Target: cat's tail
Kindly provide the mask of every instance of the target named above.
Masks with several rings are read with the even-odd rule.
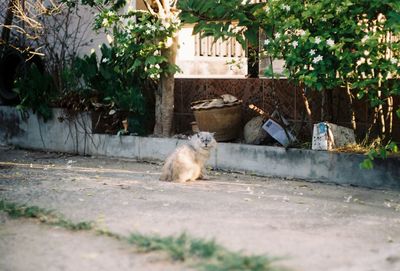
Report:
[[[159,179],[161,181],[168,181],[167,175],[163,173],[162,173]]]
[[[172,181],[172,176],[171,171],[172,173],[171,165],[164,165],[164,167],[163,167],[161,175],[159,179],[161,181],[168,181],[168,182]]]

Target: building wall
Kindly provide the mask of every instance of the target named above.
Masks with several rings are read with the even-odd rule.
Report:
[[[215,41],[212,37],[200,38],[200,34],[192,35],[193,25],[186,25],[179,31],[179,46],[177,58],[177,64],[183,72],[176,75],[177,78],[185,78],[190,77],[207,78],[226,77],[224,78],[239,77],[244,78],[247,73],[247,60],[246,53],[239,43],[232,39],[225,41],[219,40]]]

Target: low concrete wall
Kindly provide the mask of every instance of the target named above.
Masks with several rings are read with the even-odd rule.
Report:
[[[88,147],[92,129],[90,116],[88,113],[78,114],[74,117],[70,117],[67,113],[60,109],[53,110],[53,118],[45,123],[41,118],[29,111],[23,113],[15,109],[14,107],[0,106],[0,142],[19,146],[24,148],[37,149],[51,151],[70,152],[82,154],[86,154],[86,150]]]
[[[298,149],[287,149],[277,147],[261,146],[227,143],[219,143],[217,148],[212,154],[208,164],[215,169],[242,171],[253,173],[264,176],[275,176],[351,185],[375,188],[385,188],[400,189],[400,158],[395,158],[375,161],[373,170],[361,170],[358,165],[366,158],[362,155]],[[24,148],[84,154],[131,158],[142,160],[164,160],[178,145],[183,144],[185,140],[162,138],[92,134],[91,119],[87,113],[77,115],[75,119],[69,118],[67,114],[60,109],[54,109],[54,118],[45,123],[32,112],[22,115],[12,107],[0,106],[0,143],[19,146]]]

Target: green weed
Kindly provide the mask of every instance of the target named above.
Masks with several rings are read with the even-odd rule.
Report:
[[[177,261],[184,262],[204,271],[277,271],[278,269],[271,266],[272,260],[264,256],[259,256],[255,255],[248,256],[238,252],[232,252],[219,245],[213,240],[205,240],[192,238],[185,233],[178,236],[171,236],[163,237],[155,235],[146,235],[134,233],[126,237],[119,235],[108,230],[96,228],[93,222],[84,221],[75,223],[51,211],[35,206],[28,206],[4,201],[0,199],[0,210],[8,214],[13,218],[30,218],[37,219],[42,223],[48,225],[61,227],[73,231],[93,231],[100,235],[110,237],[122,241],[126,241],[134,246],[140,251],[144,253],[151,252],[164,252],[168,254],[172,260]]]
[[[263,256],[247,256],[240,253],[230,251],[215,243],[214,240],[208,241],[190,238],[187,234],[182,234],[176,237],[171,237],[149,236],[135,233],[129,236],[128,241],[138,247],[140,251],[144,252],[157,251],[162,251],[167,253],[173,260],[193,262],[198,269],[206,271],[276,271],[276,268],[271,266],[272,260]]]
[[[54,226],[58,226],[72,231],[89,230],[93,230],[93,222],[81,222],[75,223],[70,220],[64,218],[60,215],[56,214],[51,211],[35,206],[28,206],[14,203],[6,202],[0,199],[0,211],[6,212],[10,217],[15,218],[34,218],[39,219],[42,223]]]

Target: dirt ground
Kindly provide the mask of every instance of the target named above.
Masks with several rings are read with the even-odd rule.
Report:
[[[236,173],[229,173],[214,171],[210,173],[211,180],[193,182],[185,184],[167,183],[158,181],[161,165],[109,158],[86,157],[55,153],[34,152],[0,147],[0,199],[54,210],[75,221],[91,220],[115,233],[126,235],[132,232],[147,234],[176,235],[185,232],[194,237],[214,239],[220,244],[232,250],[250,254],[261,254],[279,258],[275,265],[295,271],[400,271],[400,191],[372,190],[354,187],[346,187],[295,180],[259,177]],[[28,219],[11,219],[3,213],[0,217],[0,270],[189,270],[187,266],[169,261],[163,255],[141,254],[119,241],[85,232],[74,232],[44,225]]]

